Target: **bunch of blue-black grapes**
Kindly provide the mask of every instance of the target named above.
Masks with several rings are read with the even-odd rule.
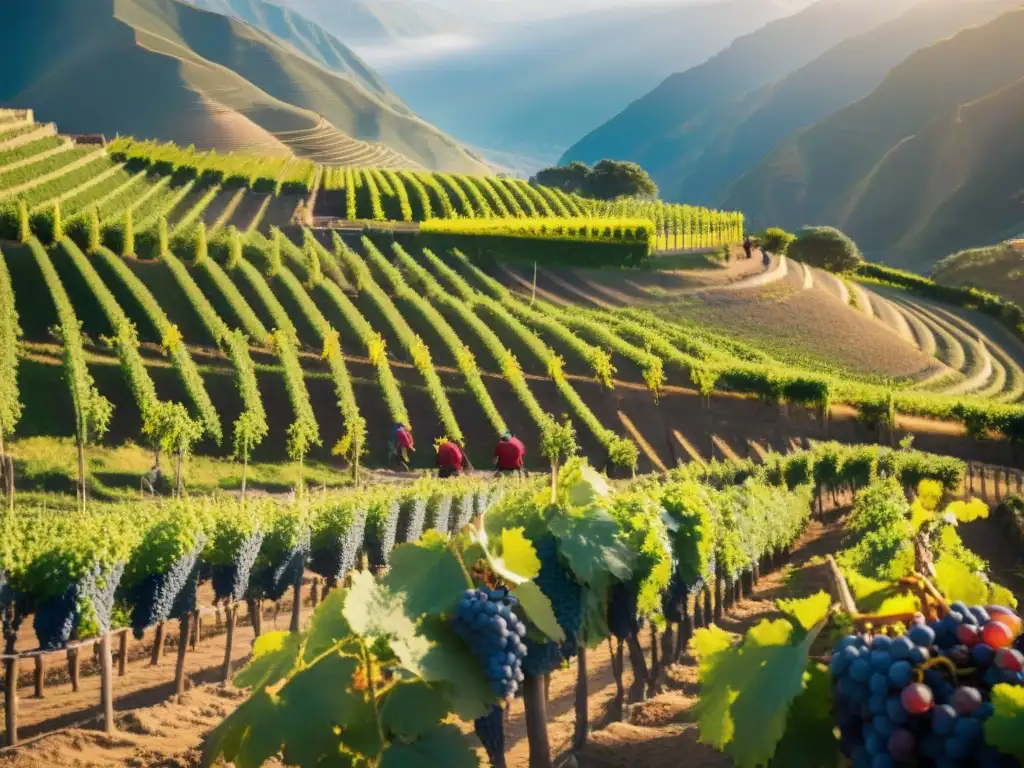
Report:
[[[943,618],[928,622],[919,613],[906,633],[896,638],[881,634],[848,635],[839,642],[832,656],[831,669],[836,715],[841,737],[841,749],[857,768],[892,768],[909,764],[926,768],[1011,768],[1019,763],[985,742],[983,724],[994,712],[989,699],[992,686],[1002,683],[1017,685],[1024,683],[1024,655],[1020,652],[1021,618],[1004,606],[969,606],[955,601]]]
[[[499,698],[508,699],[514,696],[524,678],[522,662],[526,652],[525,637],[527,628],[512,610],[519,602],[503,588],[494,590],[485,587],[466,591],[457,606],[452,626],[456,634],[466,642],[481,665],[493,692]]]

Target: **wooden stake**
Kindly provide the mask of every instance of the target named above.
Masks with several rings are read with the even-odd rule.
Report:
[[[113,693],[113,674],[110,641],[110,632],[108,631],[103,634],[100,644],[101,692],[101,704],[104,714],[104,729],[107,734],[113,733],[115,729],[114,720]]]
[[[18,709],[17,697],[18,679],[18,671],[17,658],[8,658],[5,664],[6,681],[5,686],[5,706],[7,741],[7,746],[16,746],[18,742],[18,725],[17,721]]]
[[[78,692],[80,685],[80,653],[78,649],[69,649],[67,655],[69,674],[73,692]]]
[[[125,676],[126,672],[128,657],[129,640],[127,631],[121,631],[119,637],[118,666],[118,676],[121,677]]]
[[[37,699],[44,699],[44,677],[45,673],[44,664],[44,658],[42,654],[35,657],[34,684],[34,694]]]
[[[188,637],[191,617],[191,613],[185,613],[180,620],[180,628],[175,677],[175,690],[178,703],[180,703],[183,694],[185,690],[185,662],[188,645],[187,641]]]
[[[524,682],[524,689],[523,693],[529,750],[529,768],[552,768],[544,691],[543,676],[527,675]]]
[[[310,600],[311,608],[315,609],[319,601],[319,594],[320,580],[315,578],[314,578],[311,585],[310,594]]]
[[[290,626],[290,631],[296,633],[300,631],[301,627],[301,590],[302,584],[301,580],[293,586],[293,601]]]
[[[578,640],[577,671],[577,678],[575,692],[575,721],[572,748],[576,751],[582,750],[586,744],[589,732],[588,689],[587,658],[587,649],[582,632]]]
[[[200,641],[202,619],[198,608],[193,614],[192,622],[193,624],[190,636],[191,651],[195,651]]]
[[[629,701],[633,703],[645,700],[646,684],[648,672],[645,656],[636,633],[631,633],[627,639],[627,643],[633,675],[633,681],[629,689]]]
[[[161,621],[156,625],[154,644],[151,655],[151,665],[158,665],[162,657],[164,648],[165,638],[165,623]]]
[[[238,605],[228,605],[226,611],[226,637],[225,656],[221,671],[221,676],[222,682],[227,682],[230,677],[232,656],[232,650],[236,617]]]

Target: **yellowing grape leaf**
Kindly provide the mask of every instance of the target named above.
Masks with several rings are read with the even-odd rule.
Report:
[[[988,517],[989,513],[988,505],[984,502],[977,498],[973,498],[968,502],[958,500],[951,503],[946,509],[946,514],[952,514],[959,522],[971,522],[977,519],[984,519]]]
[[[989,594],[989,587],[978,575],[970,571],[968,567],[955,557],[941,557],[935,565],[936,574],[935,585],[944,596],[951,602],[962,601],[969,605],[986,604]]]
[[[941,483],[935,480],[929,479],[924,479],[919,482],[917,490],[917,501],[921,502],[925,509],[934,512],[938,507],[943,495],[943,488]]]
[[[917,498],[911,506],[911,517],[909,523],[912,530],[915,534],[919,531],[922,526],[930,522],[934,519],[934,511],[924,506],[921,499]]]
[[[564,642],[565,635],[554,614],[550,600],[532,580],[519,585],[512,590],[511,594],[518,600],[524,612],[534,626],[542,632],[551,640],[558,643]]]
[[[788,619],[764,620],[747,632],[741,645],[722,650],[720,638],[711,642],[712,652],[703,671],[700,698],[696,707],[701,740],[727,753],[739,768],[756,768],[768,763],[785,732],[791,704],[804,690],[804,675],[807,667],[809,647],[818,634],[818,628],[801,634]]]
[[[287,676],[294,667],[299,653],[300,635],[284,631],[263,634],[254,643],[252,661],[236,675],[233,682],[237,686],[242,688],[251,687],[257,691],[276,684]]]
[[[986,742],[1006,754],[1011,755],[1024,763],[1024,728],[1020,727],[1024,719],[1024,688],[1006,684],[998,684],[991,689],[991,700],[994,710],[993,716],[985,722],[984,729]]]
[[[690,640],[689,649],[698,661],[698,679],[702,681],[711,668],[733,647],[734,639],[733,635],[715,625],[711,625],[708,627],[697,629]]]
[[[831,606],[831,598],[829,594],[821,590],[817,594],[803,599],[795,599],[789,600],[781,599],[776,602],[779,610],[791,618],[805,631],[810,631],[820,622],[824,621],[827,616]]]
[[[1016,610],[1018,603],[1016,596],[1008,589],[998,584],[991,583],[988,604],[1000,605],[1012,608]]]
[[[540,573],[540,562],[533,545],[524,535],[524,527],[503,530],[501,536],[501,558],[507,568],[527,579],[534,579]]]
[[[404,594],[406,609],[409,617],[415,620],[426,614],[440,614],[448,612],[457,602],[463,593],[469,586],[460,561],[442,540],[439,546],[425,546],[421,543],[400,545],[392,550],[390,570],[382,583],[396,594]]]

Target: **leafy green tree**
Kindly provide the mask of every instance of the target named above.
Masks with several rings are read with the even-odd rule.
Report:
[[[856,244],[844,233],[834,227],[818,226],[802,228],[788,248],[788,255],[795,260],[836,273],[850,271],[861,265],[864,259]]]
[[[603,200],[613,200],[623,197],[657,197],[658,191],[657,186],[645,170],[636,163],[604,159],[600,161],[591,168],[582,162],[576,161],[567,166],[552,167],[541,170],[530,180],[532,184],[555,188],[569,194],[575,193],[591,198]]]
[[[795,235],[777,227],[771,227],[756,236],[756,240],[769,252],[781,255],[786,254],[790,244],[795,240]]]
[[[566,166],[557,166],[543,169],[530,179],[530,183],[548,187],[556,188],[568,193],[579,192],[584,188],[590,169],[585,163],[575,161]]]
[[[122,256],[129,256],[134,254],[135,248],[134,227],[133,222],[132,209],[128,208],[125,212],[124,219]]]

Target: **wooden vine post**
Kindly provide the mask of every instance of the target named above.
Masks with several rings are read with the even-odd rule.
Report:
[[[158,665],[162,657],[163,653],[165,638],[165,623],[162,621],[157,624],[155,632],[154,644],[151,655],[151,665]]]
[[[128,631],[122,630],[119,634],[118,670],[118,676],[122,677],[126,674],[127,668],[129,640],[128,639]]]
[[[40,699],[44,698],[44,683],[45,675],[44,658],[42,654],[35,656],[34,683],[34,692],[35,698]]]
[[[188,638],[192,614],[187,611],[180,619],[180,631],[177,651],[177,655],[175,675],[175,689],[177,702],[180,703],[185,690],[185,684],[186,680],[185,671],[185,663],[188,646]]]
[[[296,633],[300,631],[301,627],[301,598],[302,580],[300,575],[299,580],[293,585],[293,601],[290,626],[290,631]]]
[[[17,657],[13,655],[13,642],[9,639],[7,645],[8,656],[5,660],[5,721],[7,737],[7,746],[11,747],[18,744],[18,726],[17,722],[18,710],[17,694],[18,684],[18,672]]]
[[[114,718],[113,695],[113,675],[111,649],[111,635],[109,629],[102,636],[100,643],[101,689],[101,704],[103,711],[105,733],[110,734],[115,731]]]
[[[589,692],[587,666],[587,647],[582,627],[578,638],[577,671],[577,678],[575,692],[575,720],[572,749],[578,751],[582,750],[586,744],[589,733],[589,713],[588,706]]]
[[[221,678],[222,682],[226,683],[230,677],[232,657],[232,649],[234,637],[234,633],[238,604],[229,604],[226,609],[226,639],[225,654],[221,672]]]
[[[524,682],[523,694],[529,749],[529,768],[552,768],[547,722],[544,677],[536,675],[526,675]]]

